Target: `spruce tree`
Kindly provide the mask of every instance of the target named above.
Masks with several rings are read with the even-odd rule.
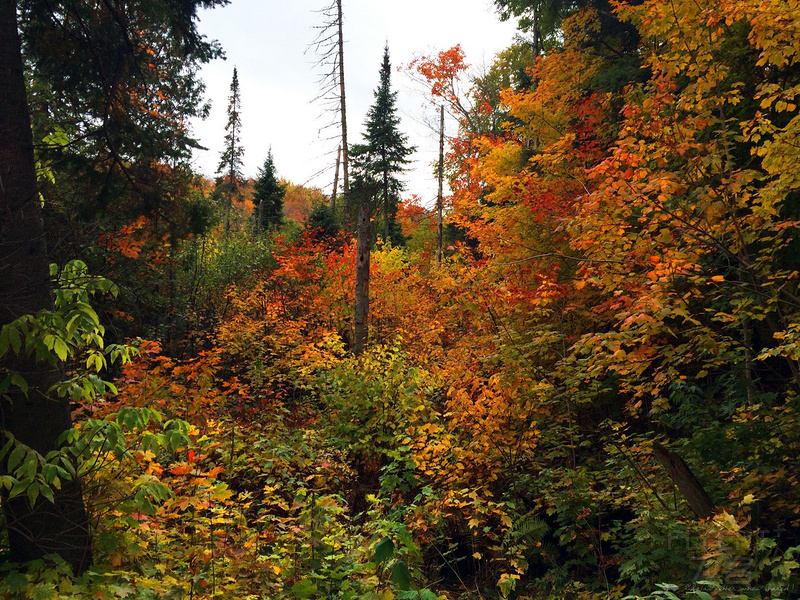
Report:
[[[283,220],[283,202],[286,191],[286,185],[279,182],[277,178],[271,149],[263,165],[259,170],[258,176],[254,183],[254,192],[253,201],[256,207],[255,216],[255,231],[261,231],[279,230]]]
[[[391,91],[391,66],[388,45],[384,50],[383,62],[380,71],[380,84],[374,93],[375,102],[368,112],[365,123],[366,131],[366,144],[354,146],[352,153],[355,155],[355,162],[380,185],[380,196],[384,225],[383,240],[388,241],[394,237],[396,242],[399,236],[393,234],[396,229],[395,219],[400,192],[404,188],[398,177],[408,162],[408,156],[414,152],[415,148],[408,145],[408,137],[399,131],[399,119],[396,113],[396,92]]]
[[[241,144],[241,137],[240,93],[237,69],[234,67],[228,102],[225,144],[217,171],[217,192],[222,195],[224,204],[224,222],[226,236],[230,228],[230,212],[234,199],[241,197],[240,184],[243,178],[242,169],[244,150]]]

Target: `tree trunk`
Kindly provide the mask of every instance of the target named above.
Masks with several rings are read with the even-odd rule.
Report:
[[[383,177],[382,187],[384,220],[384,245],[390,242],[392,218],[391,212],[389,191],[388,172],[384,170]],[[384,165],[385,163],[385,156],[384,158]]]
[[[703,519],[711,517],[715,508],[714,504],[694,474],[682,458],[677,454],[667,449],[659,443],[654,442],[654,451],[657,458],[666,470],[669,476],[698,518]]]
[[[371,238],[370,203],[367,198],[363,198],[359,206],[357,229],[357,257],[355,291],[354,343],[354,353],[357,357],[362,354],[368,340],[369,287],[370,273],[370,254]]]
[[[0,322],[5,325],[18,317],[54,307],[36,179],[33,145],[18,31],[15,0],[0,0],[0,88],[3,98],[0,104],[0,281]],[[25,562],[53,553],[58,554],[79,573],[91,564],[91,541],[80,481],[63,482],[61,490],[54,490],[54,504],[40,497],[32,509],[25,494],[9,500],[5,491],[2,501],[12,561]],[[1,367],[19,372],[29,384],[28,396],[11,391],[9,400],[0,402],[0,428],[43,455],[57,448],[57,437],[72,426],[69,402],[49,397],[48,389],[62,377],[59,369],[47,366],[23,355],[4,358]],[[2,461],[0,472],[7,474],[6,462]]]
[[[331,197],[331,210],[335,212],[336,206],[336,199],[338,188],[339,173],[341,160],[341,146],[338,147],[337,153],[335,169],[335,173],[332,192]]]
[[[440,111],[440,135],[439,152],[438,175],[437,217],[437,252],[436,254],[437,266],[441,266],[443,251],[443,175],[444,151],[444,105],[442,105]]]
[[[342,137],[342,144],[343,186],[344,220],[345,224],[349,223],[350,219],[350,201],[349,178],[349,155],[347,135],[346,101],[345,86],[344,53],[342,0],[336,0],[338,13],[338,34],[339,68],[340,102]]]

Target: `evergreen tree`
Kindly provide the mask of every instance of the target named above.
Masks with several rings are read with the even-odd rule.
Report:
[[[255,231],[261,231],[277,230],[281,226],[283,219],[283,201],[288,186],[279,182],[276,176],[276,171],[271,150],[270,150],[263,166],[259,169],[258,176],[254,183],[254,192],[253,201],[256,207],[255,218]]]
[[[217,191],[224,197],[224,215],[225,229],[226,235],[230,228],[230,212],[234,199],[241,197],[240,183],[243,178],[242,171],[242,165],[244,153],[240,138],[241,132],[240,97],[238,70],[234,67],[227,111],[228,119],[226,125],[225,145],[217,171],[219,177],[217,181]]]
[[[93,3],[82,0],[60,0],[56,2],[21,0],[17,4],[20,13],[19,28],[26,67],[30,110],[38,161],[52,170],[53,179],[41,188],[47,207],[44,216],[48,228],[60,227],[60,221],[70,221],[70,230],[52,230],[52,242],[63,247],[65,237],[84,246],[96,239],[98,225],[114,230],[143,215],[182,226],[188,221],[188,207],[179,200],[191,181],[190,166],[193,150],[199,147],[185,124],[189,119],[206,117],[208,108],[198,66],[222,55],[221,47],[196,31],[199,10],[227,4],[227,0],[139,0]],[[77,238],[86,223],[86,239]],[[88,255],[78,248],[75,255]]]
[[[313,208],[304,227],[312,239],[321,240],[326,239],[333,240],[340,234],[340,228],[334,211],[329,205],[319,204]]]
[[[366,144],[353,146],[354,164],[374,178],[380,186],[380,195],[384,226],[384,240],[401,239],[395,219],[399,197],[403,187],[397,176],[409,162],[408,157],[416,149],[408,145],[407,136],[398,131],[399,119],[396,114],[396,92],[391,91],[391,66],[388,45],[384,51],[383,61],[380,72],[380,84],[374,93],[375,102],[368,112],[366,122]]]
[[[52,215],[61,210],[70,216],[70,237],[79,219],[112,219],[118,213],[160,213],[175,217],[173,189],[180,183],[194,144],[183,125],[186,118],[203,114],[202,85],[196,77],[197,65],[219,55],[220,49],[197,32],[197,10],[223,4],[227,0],[159,0],[91,3],[80,0],[49,2],[22,0],[0,2],[0,241],[0,270],[4,274],[0,294],[0,324],[5,326],[24,315],[36,315],[54,308],[54,296],[49,267],[51,257],[60,260],[79,245],[55,233]],[[6,488],[0,490],[4,535],[10,561],[25,562],[56,554],[79,574],[92,563],[91,527],[85,508],[80,477],[66,477],[49,488],[50,498],[32,484],[20,494]],[[25,379],[25,387],[6,385],[0,397],[0,437],[6,445],[13,438],[16,449],[25,446],[45,457],[60,447],[62,433],[72,427],[70,397],[61,397],[51,388],[66,378],[67,366],[62,355],[30,351],[25,342],[16,349],[7,343],[0,357],[0,378],[8,381],[12,372]],[[37,162],[54,175],[48,185],[37,186]],[[0,475],[9,478],[16,469],[8,458],[0,462]],[[58,240],[57,251],[47,245],[48,237]],[[34,140],[44,140],[38,147],[34,156]],[[48,202],[40,201],[40,188]]]

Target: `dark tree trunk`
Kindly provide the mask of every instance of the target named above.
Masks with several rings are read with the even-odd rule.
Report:
[[[654,451],[657,458],[666,470],[669,476],[698,518],[703,519],[711,517],[715,508],[714,504],[694,474],[682,458],[677,454],[667,449],[659,443],[654,442]]]
[[[355,291],[354,343],[354,353],[357,357],[362,354],[368,340],[369,287],[370,273],[371,228],[370,213],[370,203],[367,198],[362,198],[359,207],[357,227],[357,257]]]
[[[0,322],[5,325],[17,317],[53,307],[53,300],[36,179],[33,146],[18,32],[15,0],[0,0],[0,139],[0,305]],[[49,553],[58,554],[79,573],[91,564],[91,539],[79,481],[63,482],[61,490],[54,490],[54,504],[40,498],[32,509],[25,495],[9,500],[5,493],[2,501],[12,560],[22,562],[38,559]],[[28,397],[12,391],[8,400],[0,401],[0,428],[43,455],[57,448],[57,437],[72,426],[68,402],[48,397],[48,390],[61,376],[59,369],[38,363],[25,356],[7,357],[1,367],[22,373],[29,385]],[[0,467],[0,472],[7,473],[5,460]]]

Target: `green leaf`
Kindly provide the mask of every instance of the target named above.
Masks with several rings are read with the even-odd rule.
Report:
[[[128,584],[121,584],[117,585],[111,585],[110,588],[119,598],[125,598],[134,594],[135,594],[136,590],[134,587]]]
[[[67,344],[60,338],[56,338],[54,344],[53,348],[56,354],[61,361],[66,361],[68,356],[69,350]]]
[[[12,323],[7,326],[8,330],[8,335],[11,346],[15,354],[19,354],[22,344],[19,331]]]
[[[303,599],[311,596],[317,592],[317,587],[310,579],[305,579],[292,586],[292,592],[295,596],[297,598]]]
[[[403,591],[409,590],[411,586],[411,575],[409,570],[405,563],[401,561],[398,561],[393,564],[391,569],[392,579],[399,589]]]
[[[31,600],[58,600],[59,595],[55,588],[55,584],[49,583],[39,583],[34,588],[30,596]]]
[[[2,460],[11,449],[12,448],[14,443],[14,439],[9,439],[0,451],[0,461]]]
[[[38,499],[40,492],[40,487],[38,483],[33,482],[28,486],[27,493],[28,498],[31,508],[35,505],[37,499]]]
[[[10,346],[9,334],[10,326],[6,325],[0,329],[0,357],[2,357],[8,350]]]
[[[11,473],[21,462],[26,453],[26,448],[22,445],[17,445],[11,453],[9,457],[8,462],[5,468]]]
[[[28,579],[26,575],[18,572],[13,572],[4,576],[4,583],[10,593],[17,593],[28,584]]]
[[[42,337],[42,341],[48,350],[52,350],[55,344],[56,338],[53,334],[47,334]]]
[[[13,498],[21,494],[26,491],[29,486],[33,481],[27,477],[26,479],[20,480],[14,483],[9,493],[9,499]]]
[[[59,127],[55,127],[54,132],[47,135],[42,138],[44,142],[51,146],[65,146],[69,144],[69,137],[63,129]],[[51,272],[51,276],[56,274]]]
[[[11,383],[16,386],[26,395],[27,395],[29,388],[28,384],[26,380],[23,376],[18,373],[11,373]]]
[[[388,560],[393,555],[395,547],[393,541],[386,537],[382,538],[375,547],[374,563],[380,564]]]
[[[40,486],[39,491],[43,497],[47,499],[49,502],[54,503],[54,496],[53,492],[51,488],[46,486]]]
[[[120,412],[119,418],[127,428],[131,432],[135,431],[138,427],[139,419],[140,415],[137,411],[133,410],[127,410]]]
[[[401,591],[397,596],[397,600],[439,600],[439,596],[428,589],[418,590]]]

